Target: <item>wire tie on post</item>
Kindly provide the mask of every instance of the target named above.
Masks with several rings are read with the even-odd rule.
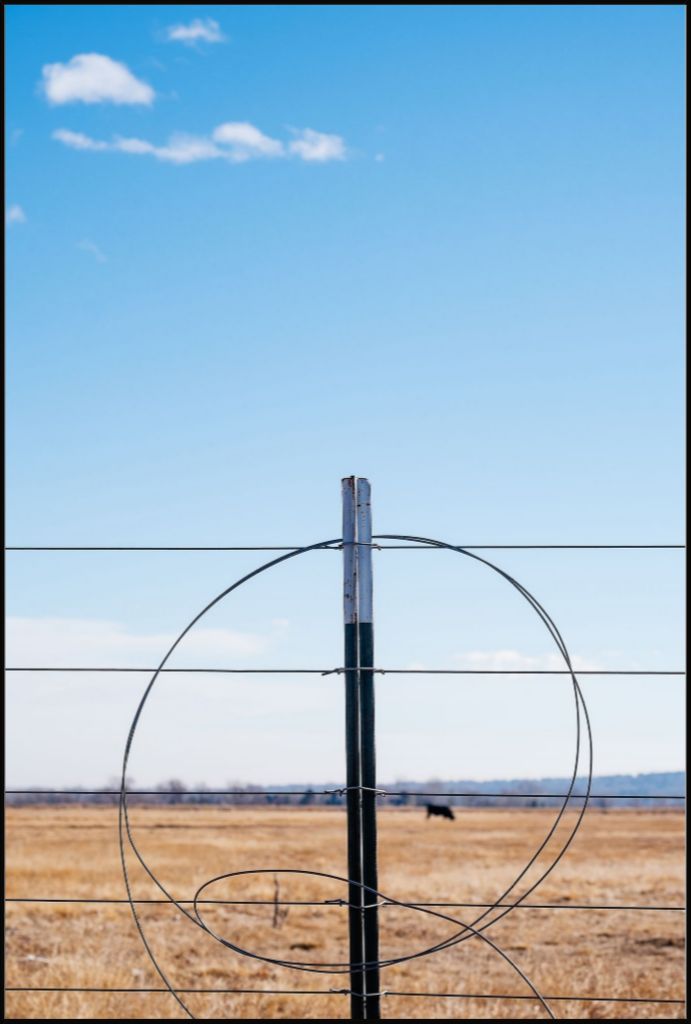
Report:
[[[324,902],[333,903],[339,903],[348,908],[349,909],[359,911],[362,913],[367,910],[378,908],[386,905],[402,905],[397,903],[393,904],[392,901],[382,900],[374,903],[361,906],[349,903],[345,900],[331,900]]]
[[[356,993],[349,989],[334,989],[332,988],[328,991],[333,994],[352,995],[358,995],[366,1001],[369,998],[374,998],[383,997],[389,995],[389,992],[384,990],[380,992],[372,993],[364,993],[360,992]]]
[[[389,792],[385,790],[366,786],[359,785],[357,786],[344,787],[329,791],[324,791],[325,794],[344,795],[351,791],[368,792],[378,796],[390,796]]]

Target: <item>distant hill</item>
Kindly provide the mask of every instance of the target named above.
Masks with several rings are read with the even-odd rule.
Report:
[[[535,779],[503,779],[479,782],[475,780],[436,780],[426,782],[403,780],[381,785],[382,790],[393,795],[380,797],[380,806],[417,806],[433,802],[464,806],[509,806],[514,807],[559,805],[559,797],[550,794],[566,794],[571,779],[562,777]],[[257,804],[318,806],[342,806],[346,799],[337,783],[256,786],[231,784],[224,788],[235,790],[233,796],[214,792],[212,787],[196,786],[192,792],[180,781],[169,781],[156,787],[155,795],[143,797],[131,796],[131,801],[161,804]],[[595,776],[591,788],[591,803],[595,807],[656,806],[684,808],[685,778],[685,772],[659,772],[654,773]],[[27,794],[6,794],[7,803],[15,805],[42,803],[82,803],[111,804],[118,798],[108,793],[117,786],[103,787],[103,792],[78,792],[79,786],[70,796],[46,792],[37,787]],[[580,777],[574,788],[574,795],[584,795],[587,781]]]

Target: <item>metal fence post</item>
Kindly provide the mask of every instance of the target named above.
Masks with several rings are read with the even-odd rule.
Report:
[[[363,938],[365,969],[365,1016],[367,1020],[380,1020],[380,971],[376,965],[379,959],[378,909],[377,826],[377,800],[376,791],[374,663],[371,489],[367,479],[357,479],[357,556],[360,728],[362,843],[362,869],[363,883],[370,889],[364,889]]]
[[[365,896],[362,885],[361,775],[360,752],[360,713],[358,659],[359,649],[356,526],[356,477],[342,479],[344,594],[344,635],[346,763],[347,848],[349,885],[348,892],[349,949],[350,957],[351,1019],[365,1020],[365,980],[362,965],[364,959],[362,908]]]

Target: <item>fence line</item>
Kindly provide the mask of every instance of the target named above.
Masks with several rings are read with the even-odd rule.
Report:
[[[299,545],[279,546],[251,546],[247,545],[225,546],[88,546],[20,545],[5,547],[5,551],[60,552],[188,552],[269,551],[301,551],[304,547]],[[687,545],[675,543],[644,543],[640,544],[497,544],[469,545],[463,544],[453,546],[467,550],[666,550],[684,550]],[[349,541],[353,546],[370,547],[376,550],[438,550],[424,544],[382,544],[371,542]],[[336,542],[315,546],[313,550],[341,550],[341,543]]]
[[[302,790],[128,790],[127,796],[155,796],[161,798],[173,796],[242,796],[246,797],[337,796],[344,796],[347,787],[325,790],[310,789]],[[570,799],[585,799],[587,795],[579,793],[547,793],[489,792],[397,791],[379,790],[374,795],[381,798],[394,797],[454,797],[459,798],[562,799],[568,795]],[[75,790],[53,789],[6,789],[5,795],[32,795],[121,796],[121,790]],[[657,793],[641,794],[609,794],[589,793],[587,799],[597,799],[686,800],[686,795]]]
[[[176,991],[185,994],[243,994],[312,996],[351,995],[350,989],[333,989],[311,990],[232,988],[181,988],[176,987]],[[170,995],[169,989],[163,988],[39,986],[11,986],[4,990],[8,992],[137,993],[160,994]],[[393,990],[387,990],[380,992],[379,996],[414,998],[438,998],[522,1000],[539,1002],[538,997],[522,994],[496,993],[478,993],[408,992]],[[686,1000],[675,998],[658,998],[568,995],[545,995],[543,999],[556,1001],[659,1004],[684,1004]]]
[[[345,797],[354,787],[366,792],[370,798],[432,798],[540,800],[602,800],[685,801],[685,795],[660,793],[584,793],[384,790],[360,786],[318,790],[130,790],[127,797],[156,797],[161,803],[172,797],[245,797],[243,804],[260,798]],[[195,905],[202,904],[248,906],[335,906],[352,910],[352,904],[343,899],[294,901],[280,900],[220,900],[196,898],[192,900],[96,898],[22,896],[5,898],[7,904],[132,905]],[[7,992],[103,993],[186,994],[249,994],[291,996],[355,995],[350,988],[313,989],[193,988],[42,986],[9,986]],[[274,552],[301,553],[307,550],[344,550],[344,542],[337,540],[309,546],[140,546],[114,545],[106,546],[34,545],[6,546],[6,552]],[[421,538],[411,538],[405,543],[354,542],[356,547],[378,550],[449,550],[463,552],[486,550],[685,550],[686,544],[516,544],[442,545],[438,542],[418,543]],[[520,909],[534,911],[568,910],[606,912],[685,912],[685,906],[663,905],[555,903],[407,902],[382,897],[376,905],[414,909],[437,908]],[[381,997],[533,1001],[544,1005],[544,1000],[621,1004],[684,1005],[684,999],[560,994],[541,997],[536,994],[381,991],[367,994],[373,999]],[[93,667],[42,666],[38,667],[10,666],[8,672],[64,673],[229,674],[342,675],[346,668],[169,668]],[[358,668],[358,672],[384,675],[555,676],[575,676],[570,669],[434,669]],[[6,796],[98,796],[122,796],[121,790],[7,789]],[[574,671],[580,676],[681,677],[686,673],[680,670],[590,669]],[[391,534],[381,540],[406,540]]]
[[[686,906],[670,906],[607,904],[543,904],[521,903],[517,904],[470,902],[412,902],[381,900],[379,906],[402,906],[410,909],[419,907],[474,908],[498,908],[511,907],[517,909],[550,910],[686,912]],[[347,901],[339,899],[295,901],[277,899],[265,900],[236,900],[204,899],[192,900],[178,899],[177,904],[187,905],[204,904],[208,905],[257,906],[325,906],[348,907]],[[123,905],[130,906],[130,901],[124,898],[26,897],[5,897],[5,903],[14,903]],[[159,905],[172,906],[169,900],[153,898],[149,899],[133,899],[134,905]]]
[[[320,668],[205,668],[193,667],[171,668],[100,667],[68,666],[13,666],[5,668],[6,672],[85,673],[102,673],[185,674],[317,674],[322,676],[345,674],[348,670],[344,667],[326,669]],[[374,667],[363,669],[374,674],[417,675],[572,675],[569,670],[546,669],[483,669],[469,668],[457,669],[447,668],[425,669],[379,668]],[[686,676],[686,670],[595,669],[575,670],[579,676]]]

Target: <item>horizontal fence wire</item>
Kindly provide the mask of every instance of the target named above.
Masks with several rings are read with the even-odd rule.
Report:
[[[183,667],[179,668],[101,667],[71,666],[6,666],[6,672],[81,673],[91,673],[192,674],[309,674],[325,676],[345,674],[348,670],[344,667],[326,669],[318,668],[217,668]],[[385,675],[561,675],[573,676],[571,670],[551,669],[478,669],[474,668],[456,669],[447,668],[427,669],[415,669],[363,667],[362,671]],[[574,669],[576,676],[686,676],[686,670],[596,669],[581,670]]]
[[[348,787],[334,789],[280,790],[145,790],[127,789],[127,796],[152,796],[163,798],[174,796],[241,796],[245,797],[344,796]],[[569,795],[569,799],[586,799],[586,793],[558,793],[542,792],[530,793],[473,791],[461,792],[376,790],[375,796],[384,798],[391,797],[440,797],[533,799],[537,798],[562,799]],[[47,789],[6,789],[5,795],[121,796],[121,790]],[[686,800],[686,796],[681,794],[650,793],[644,794],[613,794],[587,793],[588,799],[657,799]]]
[[[112,545],[108,546],[34,545],[5,546],[5,551],[64,552],[72,551],[91,552],[151,552],[156,551],[167,552],[184,551],[197,552],[250,551],[298,551],[304,548],[300,545],[278,546],[261,545],[211,546],[128,546]],[[468,550],[640,550],[644,549],[657,550],[677,550],[686,548],[686,544],[647,543],[643,544],[462,544],[454,546]],[[421,544],[385,544],[358,542],[349,542],[357,546],[366,546],[378,550],[444,550],[431,545]],[[336,543],[317,546],[314,550],[340,550],[341,545]]]
[[[350,995],[350,989],[295,990],[288,989],[216,988],[176,988],[177,992],[185,994],[243,994],[313,996]],[[5,992],[68,992],[91,993],[129,993],[170,994],[169,988],[99,987],[37,986],[11,986],[5,988]],[[392,990],[385,990],[379,995],[390,997],[417,998],[437,998],[525,1000],[538,1002],[537,997],[523,994],[488,993],[408,992]],[[686,1000],[675,998],[611,997],[603,996],[560,995],[543,995],[544,1000],[562,1001],[616,1003],[671,1004],[683,1005]]]
[[[411,908],[429,907],[434,908],[506,908],[542,910],[622,911],[685,912],[686,906],[667,906],[612,904],[585,904],[507,903],[457,902],[409,902],[382,900],[378,905]],[[240,900],[198,899],[196,904],[231,906],[301,906],[308,907],[325,906],[348,907],[348,901],[339,899],[294,901],[286,900]],[[106,897],[102,898],[50,897],[6,897],[4,903],[61,904],[130,905],[130,901],[124,898]],[[169,900],[152,898],[131,900],[136,905],[172,905]],[[195,900],[177,899],[176,903],[183,905],[195,905]]]

